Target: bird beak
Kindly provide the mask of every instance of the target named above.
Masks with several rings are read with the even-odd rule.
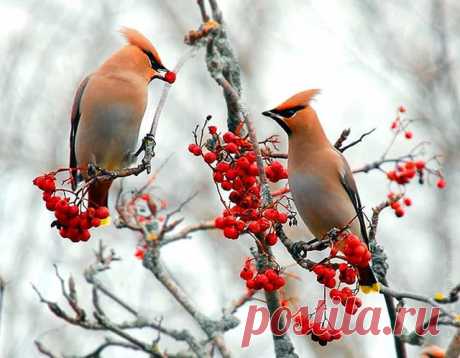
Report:
[[[281,119],[280,116],[272,112],[272,110],[270,110],[262,112],[262,115],[269,117],[275,120],[276,121],[277,121]]]
[[[157,78],[163,81],[167,82],[171,84],[175,82],[176,76],[177,75],[173,72],[163,67],[156,70],[156,73],[157,71],[158,75],[156,75],[152,78]]]
[[[273,112],[273,110],[270,110],[262,112],[262,115],[266,116],[276,121],[279,126],[288,134],[289,134],[291,133],[291,129],[289,127],[283,119],[283,117]]]

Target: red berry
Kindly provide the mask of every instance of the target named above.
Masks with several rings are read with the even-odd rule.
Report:
[[[264,273],[267,277],[269,280],[270,281],[274,281],[279,277],[277,273],[272,269],[267,269]]]
[[[249,168],[250,164],[249,160],[245,157],[239,157],[241,158],[237,159],[236,163],[239,168],[245,169]]]
[[[228,181],[223,181],[221,184],[222,189],[226,191],[228,191],[232,189],[232,184]]]
[[[56,208],[56,204],[61,200],[57,197],[53,197],[46,201],[46,208],[51,211],[54,211]]]
[[[404,197],[404,201],[403,199],[405,205],[407,206],[411,206],[412,204],[412,200],[410,198],[406,197],[405,199]]]
[[[230,143],[236,140],[237,136],[235,136],[235,134],[231,132],[226,132],[225,134],[224,132],[223,139],[225,143]]]
[[[413,133],[410,131],[406,131],[405,134],[405,138],[407,139],[411,139],[413,137]]]
[[[391,128],[390,126],[391,129],[396,129],[398,124],[398,122],[397,121],[393,121],[391,124]]]
[[[260,285],[263,285],[269,282],[269,281],[266,275],[264,274],[258,274],[255,278],[256,283]]]
[[[89,239],[91,236],[89,230],[83,230],[80,235],[80,239],[81,241],[85,241],[89,240]]]
[[[397,208],[395,211],[395,215],[398,217],[403,217],[405,213],[404,209],[400,208]]]
[[[188,147],[189,152],[190,152],[196,156],[200,156],[202,153],[201,147],[196,144],[190,144]]]
[[[143,248],[141,248],[137,247],[134,256],[139,259],[142,260],[144,259],[145,251],[145,249]]]
[[[391,208],[395,210],[399,208],[401,207],[399,206],[401,206],[399,201],[395,201],[393,202],[392,202],[390,206],[391,206]]]
[[[101,206],[96,209],[95,216],[100,219],[107,219],[105,218],[109,217],[110,213],[107,207],[105,207]]]
[[[228,163],[224,162],[219,162],[216,166],[216,170],[220,172],[225,172],[229,170],[230,169],[230,165]]]
[[[92,227],[96,227],[100,226],[101,222],[102,221],[98,218],[93,218],[91,221],[91,225]]]
[[[235,217],[231,215],[228,215],[223,218],[223,224],[225,227],[230,226],[232,226],[236,224],[236,219]]]
[[[223,234],[224,232],[224,236],[230,239],[234,240],[238,238],[239,234],[235,228],[230,226],[225,228]]]
[[[284,278],[280,276],[279,276],[273,283],[276,289],[280,288],[284,286],[286,282]]]
[[[217,155],[213,152],[209,152],[205,154],[204,157],[205,162],[209,163],[210,164],[214,162],[217,158]]]
[[[261,232],[263,232],[267,230],[270,226],[270,221],[264,218],[258,220],[258,223],[260,227]]]
[[[399,105],[398,111],[401,113],[405,113],[406,112],[406,108],[402,105],[400,107]]]
[[[266,209],[265,211],[264,209],[263,216],[266,218],[271,221],[274,221],[278,219],[278,211],[275,209]]]
[[[237,220],[236,225],[235,223],[236,227],[236,228],[240,233],[244,230],[245,226],[246,226],[244,222],[240,220]]]
[[[243,280],[247,281],[253,278],[253,272],[245,268],[240,272],[240,276]]]
[[[443,189],[445,188],[447,183],[446,182],[443,178],[440,178],[437,182],[437,184],[436,184],[439,189]]]
[[[168,71],[164,76],[164,80],[169,83],[171,84],[175,82],[176,78],[176,73],[171,71]]]
[[[234,143],[228,143],[225,147],[224,149],[229,153],[236,153],[238,152],[238,148],[236,144]]]
[[[276,244],[278,239],[277,235],[274,233],[270,233],[266,235],[265,240],[267,244],[267,245],[272,246]]]
[[[256,221],[252,221],[248,226],[248,230],[252,233],[257,234],[261,232],[261,228],[258,222]]]
[[[55,183],[53,179],[48,178],[46,179],[45,179],[41,188],[43,191],[48,192],[54,192],[56,188]]]
[[[209,133],[212,135],[216,134],[217,132],[217,127],[215,126],[208,126]]]
[[[79,209],[76,205],[72,205],[67,207],[67,213],[70,217],[74,217],[78,215],[79,213]]]
[[[423,170],[425,167],[425,162],[422,160],[417,161],[415,163],[416,169],[421,170]]]
[[[360,240],[356,235],[351,233],[346,238],[346,243],[351,247],[355,247],[361,245],[361,241]]]
[[[217,171],[215,172],[214,172],[213,176],[213,180],[217,183],[221,183],[224,179],[224,177],[222,173]]]
[[[325,282],[325,286],[329,288],[331,288],[335,287],[336,283],[336,280],[334,278],[330,278]]]
[[[249,289],[255,289],[256,285],[256,283],[254,279],[250,279],[246,281],[246,287]]]
[[[395,181],[397,179],[397,175],[395,171],[393,170],[388,172],[387,173],[387,178],[391,181]]]
[[[283,224],[287,222],[288,220],[288,215],[284,213],[279,212],[278,214],[278,218],[277,218],[279,222]]]

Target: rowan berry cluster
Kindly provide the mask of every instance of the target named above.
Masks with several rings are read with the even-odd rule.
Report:
[[[57,195],[57,191],[62,191],[65,196],[66,191],[62,189],[57,189],[56,184],[56,173],[49,173],[33,179],[33,184],[43,191],[43,199],[46,205],[46,208],[54,213],[56,220],[52,222],[52,226],[56,226],[61,237],[69,239],[74,242],[84,241],[88,241],[91,236],[90,229],[101,225],[101,221],[109,217],[109,211],[107,207],[89,208],[86,211],[81,209],[82,205],[77,205],[78,196],[75,196],[75,200],[71,202],[69,197]]]
[[[294,317],[295,325],[296,325],[294,329],[301,335],[310,335],[312,341],[317,342],[322,346],[326,346],[328,342],[331,342],[335,340],[339,340],[342,336],[341,330],[329,327],[310,319],[307,315],[303,314],[299,314]]]
[[[363,268],[368,266],[370,262],[372,256],[365,243],[360,240],[355,234],[348,232],[343,235],[344,236],[343,240],[344,244],[343,253],[345,254],[345,258],[350,264],[355,265]]]
[[[406,108],[403,106],[398,107],[398,112],[396,118],[391,124],[390,128],[397,134],[404,132],[404,137],[409,140],[413,138],[413,132],[407,129],[411,121],[412,120],[403,119],[402,116],[406,112]]]
[[[424,143],[419,144],[407,155],[398,160],[395,160],[395,165],[394,169],[387,171],[386,176],[390,183],[394,183],[399,185],[399,190],[400,194],[404,194],[406,185],[413,181],[416,177],[418,182],[422,185],[425,181],[425,178],[430,175],[436,177],[436,186],[440,189],[445,188],[446,182],[439,170],[434,170],[428,167],[429,162],[433,160],[437,160],[436,156],[427,161],[423,160],[413,160],[413,158],[423,154]],[[407,139],[413,139],[413,133],[407,129],[414,120],[409,118],[404,118],[407,109],[401,105],[398,109],[396,119],[392,122],[390,127],[394,134],[394,138],[401,134]],[[412,200],[406,196],[401,195],[397,195],[391,190],[388,196],[390,201],[390,205],[393,210],[396,217],[402,217],[406,214],[404,208],[412,205]],[[411,158],[408,160],[405,158]]]
[[[229,202],[222,214],[215,219],[216,228],[221,229],[226,238],[234,240],[244,233],[249,233],[256,236],[268,246],[276,245],[278,239],[274,227],[277,223],[284,224],[289,220],[289,215],[278,209],[278,202],[267,208],[262,207],[261,192],[259,178],[259,170],[256,160],[256,155],[251,144],[247,138],[243,138],[231,132],[226,132],[222,136],[218,134],[216,126],[208,126],[210,137],[204,144],[201,136],[199,141],[195,132],[195,143],[189,145],[188,149],[194,156],[201,156],[213,171],[213,179],[219,189],[229,192],[228,198]],[[287,171],[280,162],[268,159],[264,164],[264,170],[268,180],[272,182],[276,182],[287,178]]]
[[[358,268],[362,267],[366,267],[370,264],[371,254],[366,245],[354,234],[347,230],[339,234],[338,243],[333,245],[328,259],[325,263],[321,263],[314,266],[311,271],[317,275],[317,281],[330,289],[330,294],[331,299],[338,299],[345,307],[345,311],[350,314],[354,314],[361,305],[361,301],[353,292],[349,287],[338,288],[343,284],[352,285],[356,283],[358,275]],[[337,256],[338,246],[340,244],[340,249],[345,256]],[[331,261],[334,259],[340,259],[344,261],[338,264]]]
[[[436,186],[441,189],[445,188],[446,182],[439,171],[433,170],[427,167],[427,163],[423,160],[408,160],[404,162],[397,163],[394,170],[391,170],[386,173],[387,179],[392,183],[396,183],[403,187],[410,183],[413,179],[417,177],[420,184],[424,184],[425,177],[431,174],[437,177]],[[390,205],[397,217],[403,217],[405,213],[404,207],[408,207],[412,205],[412,200],[408,197],[398,198],[394,192],[390,192],[387,198],[391,201]],[[399,191],[404,192],[404,189]]]
[[[333,302],[340,303],[345,307],[345,312],[351,315],[354,315],[362,304],[361,299],[355,295],[352,290],[348,287],[344,287],[341,289],[335,288],[330,290],[329,295]]]
[[[263,289],[269,292],[277,290],[283,287],[286,283],[284,278],[280,276],[278,271],[270,268],[267,269],[263,272],[257,272],[256,268],[252,263],[250,259],[247,259],[240,273],[241,278],[246,281],[246,287],[250,290],[258,290]]]

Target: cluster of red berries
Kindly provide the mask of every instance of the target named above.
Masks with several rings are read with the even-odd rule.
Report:
[[[391,124],[390,128],[394,131],[398,133],[401,131],[405,130],[404,133],[405,138],[409,140],[413,138],[413,132],[405,129],[406,128],[408,123],[404,123],[405,121],[401,119],[400,115],[406,112],[406,108],[404,106],[400,106],[398,109],[398,114],[396,118]]]
[[[422,160],[418,161],[408,161],[403,164],[404,165],[398,164],[395,170],[387,171],[387,177],[389,181],[395,182],[401,185],[406,185],[416,176],[417,172],[420,177],[423,173],[426,163]]]
[[[354,315],[362,304],[362,302],[360,298],[353,294],[353,292],[349,287],[344,287],[341,289],[335,288],[330,290],[329,295],[332,300],[336,303],[341,303],[345,308],[345,312],[351,315]]]
[[[296,325],[296,331],[303,335],[310,335],[312,340],[316,342],[322,346],[326,346],[328,342],[331,342],[335,340],[339,340],[342,336],[341,330],[325,326],[320,323],[310,319],[305,315],[299,315],[294,316],[294,321]]]
[[[391,192],[388,194],[388,198],[391,203],[390,206],[393,210],[396,217],[402,217],[405,215],[405,211],[404,207],[408,207],[412,205],[412,201],[409,197],[405,197],[401,199],[397,198],[395,194],[396,193]]]
[[[395,169],[391,170],[386,173],[387,177],[390,182],[394,182],[400,185],[404,186],[412,181],[417,175],[420,183],[423,183],[423,177],[426,171],[429,171],[426,166],[426,162],[422,160],[413,161],[409,160],[401,164],[397,164]],[[408,207],[412,205],[412,200],[407,197],[403,198],[402,202],[399,200],[395,200],[396,195],[391,191],[388,195],[389,200],[392,201],[390,205],[397,217],[403,217],[405,214],[404,206]],[[438,178],[436,184],[439,189],[445,188],[446,182],[444,178],[438,173],[437,174]]]
[[[272,163],[265,167],[265,173],[266,175],[268,180],[275,183],[279,181],[279,180],[286,179],[288,178],[288,174],[286,168],[278,161],[273,161]]]
[[[351,285],[355,283],[357,277],[356,270],[348,264],[344,263],[340,263],[338,267],[339,273],[339,279],[340,281],[345,283]]]
[[[351,264],[363,268],[368,266],[372,256],[365,243],[360,240],[355,234],[351,233],[345,233],[345,237],[343,239],[344,244],[343,252],[347,261]]]
[[[274,208],[262,208],[259,179],[258,178],[259,172],[252,144],[246,139],[227,131],[221,137],[217,132],[217,127],[209,125],[208,129],[211,137],[204,145],[190,144],[188,150],[196,156],[202,156],[203,160],[213,169],[213,180],[223,191],[229,191],[230,206],[224,210],[223,214],[215,219],[215,227],[221,229],[226,238],[234,240],[246,232],[256,235],[268,245],[275,245],[278,239],[274,229],[276,223],[285,224],[288,220],[288,215]],[[264,168],[267,177],[270,181],[275,182],[287,178],[287,171],[279,161],[271,161]],[[202,151],[206,147],[206,152]]]
[[[318,264],[314,266],[312,271],[317,275],[317,281],[325,286],[329,288],[331,288],[335,287],[337,283],[335,278],[336,272],[336,270],[330,265],[322,264]]]
[[[57,227],[62,238],[69,238],[72,242],[87,241],[91,236],[89,229],[100,226],[102,220],[109,218],[109,211],[106,207],[90,208],[85,211],[81,211],[79,206],[70,203],[70,198],[56,195],[56,178],[54,174],[47,174],[33,179],[33,184],[43,191],[43,200],[45,201],[47,209],[55,213],[56,220],[51,225]]]
[[[246,260],[244,265],[240,273],[241,278],[246,281],[246,287],[250,290],[256,290],[263,289],[266,291],[271,292],[279,289],[285,285],[285,279],[276,271],[270,268],[265,270],[263,273],[258,272],[253,265],[250,260]]]

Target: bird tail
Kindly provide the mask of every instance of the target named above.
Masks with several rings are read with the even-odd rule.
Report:
[[[101,182],[96,182],[90,185],[88,192],[89,207],[97,208],[103,206],[108,208],[108,197],[109,191],[112,181],[103,181]]]
[[[359,277],[359,282],[360,288],[362,291],[364,293],[379,292],[380,287],[378,282],[370,266],[366,266],[368,267],[360,268],[358,269]]]

